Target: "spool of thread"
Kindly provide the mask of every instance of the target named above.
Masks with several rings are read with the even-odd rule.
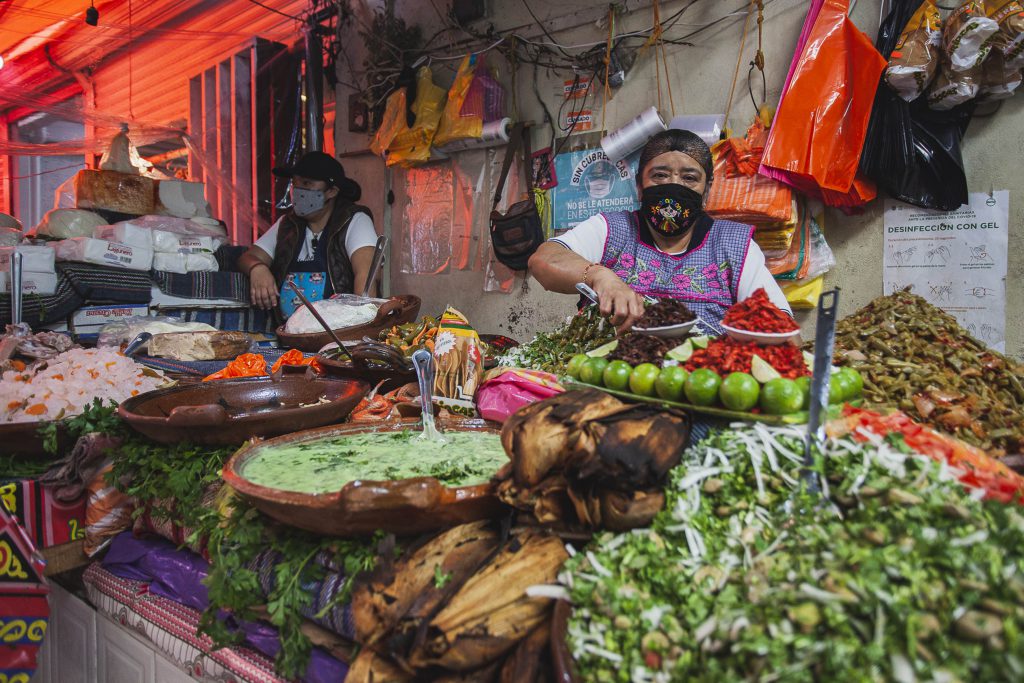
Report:
[[[667,129],[666,123],[653,105],[624,126],[604,137],[600,144],[606,155],[613,161],[619,161],[644,145],[651,136]]]
[[[472,149],[479,149],[503,145],[509,142],[510,137],[511,119],[507,117],[483,124],[481,137],[460,139],[447,144],[440,148],[441,152],[448,153]]]

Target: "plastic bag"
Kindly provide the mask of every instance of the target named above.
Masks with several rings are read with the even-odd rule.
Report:
[[[92,237],[95,228],[106,224],[108,222],[98,214],[91,211],[79,209],[54,209],[47,212],[39,223],[28,236],[58,240],[76,237]]]
[[[384,156],[393,139],[401,132],[409,129],[406,121],[407,99],[407,93],[404,87],[390,94],[387,100],[381,123],[369,145],[370,150],[377,156]]]
[[[993,50],[986,60],[982,68],[982,77],[978,95],[980,100],[999,100],[1011,97],[1021,84],[1022,80],[1022,73],[1020,68],[1011,68],[1007,66],[1003,53],[997,50]]]
[[[820,0],[812,5],[802,39],[806,38],[792,65],[777,113],[766,143],[760,172],[814,196],[821,196],[829,205],[850,208],[865,203],[875,196],[873,185],[857,177],[858,163],[863,146],[875,93],[886,62],[864,34],[847,18],[848,0]]]
[[[1017,0],[985,0],[985,9],[988,17],[997,22],[999,28],[997,32],[992,38],[992,52],[990,58],[997,52],[1001,54],[1006,69],[1012,71],[1024,68],[1024,4]]]
[[[144,215],[121,222],[141,229],[157,231],[163,231],[181,235],[214,237],[219,238],[223,241],[226,236],[226,230],[222,224],[214,219],[202,218],[187,219],[160,215]]]
[[[927,95],[909,103],[903,101],[889,86],[878,88],[861,161],[861,172],[876,181],[893,197],[921,207],[944,211],[954,210],[967,202],[967,186],[960,147],[963,134],[970,120],[972,105],[956,108],[948,112],[938,112],[928,108]],[[895,48],[901,31],[917,8],[916,0],[894,0],[892,9],[880,26],[876,45],[883,56],[888,56]]]
[[[74,176],[72,176],[58,186],[55,191],[54,204],[54,209],[71,209],[76,208],[76,203],[74,191]]]
[[[10,215],[5,213],[0,213],[0,228],[7,230],[15,230],[19,233],[23,231],[22,223],[17,219]]]
[[[793,215],[792,191],[789,187],[771,178],[757,174],[768,133],[764,122],[759,116],[748,129],[744,138],[732,138],[718,143],[712,148],[715,155],[714,180],[704,209],[712,217],[756,224],[790,221]]]
[[[123,531],[130,529],[132,525],[132,515],[134,507],[130,498],[121,492],[114,486],[110,486],[107,481],[107,476],[114,466],[108,463],[95,475],[86,488],[88,495],[85,516],[86,527],[84,553],[91,557],[106,547],[110,539]]]
[[[0,247],[11,247],[16,246],[22,241],[22,233],[20,229],[8,227],[0,228]]]
[[[885,81],[905,101],[912,101],[921,95],[934,78],[941,60],[942,23],[938,8],[933,0],[924,0],[904,28],[894,50],[892,51],[885,74]]]
[[[476,416],[476,407],[473,399],[482,379],[483,361],[482,346],[477,332],[472,327],[464,315],[449,306],[441,318],[433,352],[436,370],[432,397],[435,403],[455,414],[470,417]]]
[[[433,144],[439,147],[454,141],[466,138],[481,138],[484,120],[482,114],[472,110],[484,108],[475,102],[464,110],[479,62],[477,55],[467,55],[461,63],[453,83],[448,92],[448,97]]]
[[[244,353],[228,363],[225,368],[203,378],[203,382],[223,379],[260,376],[268,375],[266,361],[262,354]]]
[[[955,9],[947,18],[943,32],[943,46],[948,62],[949,69],[955,72],[965,72],[981,67],[992,45],[989,39],[999,30],[998,22],[986,16],[985,8],[980,0],[968,0]]]
[[[815,309],[823,290],[823,275],[809,279],[787,283],[780,283],[783,292],[793,309]]]
[[[183,332],[216,331],[216,328],[204,323],[192,322],[183,322],[179,318],[163,316],[131,316],[104,325],[100,330],[97,342],[97,347],[120,347],[130,342],[141,332],[148,332],[152,334]]]
[[[442,106],[446,91],[433,83],[432,71],[424,65],[417,73],[416,97],[412,108],[415,115],[414,127],[399,130],[389,143],[387,150],[387,166],[398,165],[408,167],[424,163],[430,159],[432,143],[439,125],[442,113]]]
[[[487,372],[477,394],[477,408],[484,419],[502,422],[521,408],[532,403],[550,398],[566,390],[558,383],[556,375],[535,370],[500,367]]]

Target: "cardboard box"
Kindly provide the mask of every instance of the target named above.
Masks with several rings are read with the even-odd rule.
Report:
[[[54,272],[44,273],[27,272],[22,271],[22,291],[24,295],[33,294],[41,296],[50,296],[55,294],[58,282],[58,277]],[[11,276],[9,272],[0,271],[0,293],[10,293],[11,289]]]

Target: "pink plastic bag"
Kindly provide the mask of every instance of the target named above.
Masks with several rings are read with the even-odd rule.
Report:
[[[550,398],[565,391],[553,374],[533,370],[499,367],[485,374],[483,383],[478,390],[476,396],[477,410],[483,418],[503,423],[510,416],[526,405]]]

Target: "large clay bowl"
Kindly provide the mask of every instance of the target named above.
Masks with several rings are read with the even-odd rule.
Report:
[[[304,376],[284,376],[278,381],[265,377],[219,380],[147,392],[123,402],[118,408],[118,415],[137,431],[157,442],[170,444],[185,441],[206,445],[235,445],[254,437],[272,437],[340,422],[345,419],[370,389],[366,382],[325,378],[308,378]]]
[[[397,325],[415,321],[418,315],[421,304],[421,299],[413,294],[393,297],[379,307],[376,318],[371,322],[361,325],[336,329],[335,332],[342,341],[360,340],[364,337],[376,339],[381,331]],[[301,334],[292,334],[285,331],[285,326],[281,325],[276,331],[280,348],[293,348],[310,353],[315,353],[334,340],[325,332]]]
[[[411,382],[417,381],[414,369],[396,368],[383,363],[373,362],[366,362],[363,366],[355,365],[346,358],[340,359],[334,355],[320,353],[316,358],[326,374],[337,378],[367,381],[372,387],[382,383],[379,392],[389,392]]]
[[[243,478],[244,464],[263,448],[366,432],[418,429],[418,420],[404,420],[374,425],[344,425],[308,431],[245,446],[234,455],[223,469],[222,476],[225,482],[265,514],[285,524],[323,535],[347,537],[370,535],[379,530],[404,535],[411,535],[499,515],[504,508],[496,496],[493,483],[460,487],[447,487],[430,476],[393,481],[349,481],[332,493],[306,494],[261,486]],[[496,424],[477,419],[440,421],[439,425],[443,431],[483,430],[497,432]]]
[[[56,455],[51,456],[45,449],[43,443],[43,438],[39,433],[39,429],[50,422],[30,422],[12,423],[0,425],[0,455],[16,455],[24,457],[47,458],[51,457],[57,458],[63,455],[73,444],[62,421],[57,423],[58,435],[58,450]]]

